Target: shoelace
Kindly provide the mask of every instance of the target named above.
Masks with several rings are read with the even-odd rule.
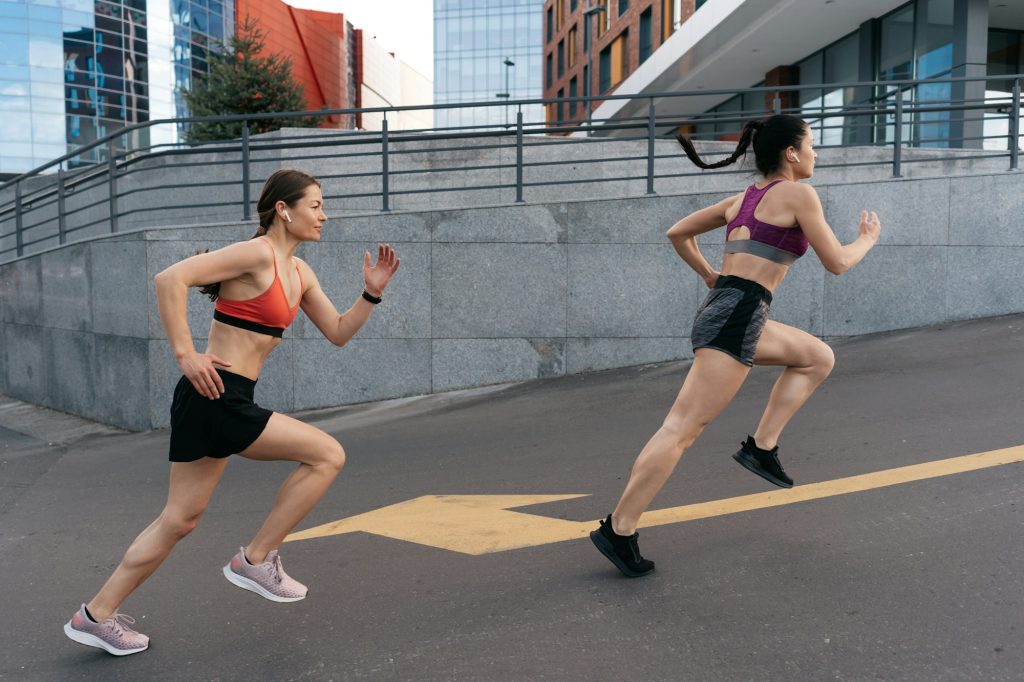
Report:
[[[275,555],[273,560],[271,563],[271,573],[272,577],[277,584],[281,584],[283,581],[282,572],[283,574],[283,568],[280,557],[279,555]]]
[[[135,633],[135,631],[129,626],[134,625],[136,621],[133,617],[120,613],[116,613],[105,621],[110,623],[116,635],[123,636],[126,632]]]

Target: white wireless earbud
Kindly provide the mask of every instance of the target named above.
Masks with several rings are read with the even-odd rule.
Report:
[[[790,157],[792,161],[799,163],[799,159],[798,158],[795,154],[791,154]]]
[[[284,216],[289,223],[293,222],[288,212],[286,211],[284,211]]]

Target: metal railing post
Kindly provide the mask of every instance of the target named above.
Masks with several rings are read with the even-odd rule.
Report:
[[[58,168],[57,178],[58,196],[58,220],[59,244],[64,245],[66,242],[66,232],[67,228],[66,221],[66,215],[65,198],[66,194],[65,177],[65,172],[63,168]]]
[[[654,187],[655,153],[655,109],[654,98],[649,98],[647,136],[648,147],[647,152],[647,185],[646,194],[651,195],[656,193]]]
[[[16,253],[18,257],[23,256],[23,226],[22,203],[21,183],[19,181],[15,183],[15,212],[16,234]]]
[[[112,147],[109,151],[108,162],[109,184],[109,213],[112,233],[118,232],[117,193],[117,172],[115,151]]]
[[[242,192],[243,212],[242,219],[246,221],[251,218],[250,175],[250,152],[249,127],[247,121],[243,121],[242,134]]]
[[[896,93],[894,120],[895,118],[894,139],[893,166],[893,178],[901,177],[902,137],[903,103],[902,88],[898,86]]]
[[[389,201],[389,142],[388,121],[385,116],[382,121],[382,134],[381,138],[382,148],[382,212],[390,212]]]
[[[516,196],[515,203],[524,203],[523,194],[523,114],[521,109],[517,112],[516,133]]]
[[[1012,106],[1010,114],[1009,131],[1010,170],[1017,170],[1019,166],[1019,147],[1021,104],[1021,88],[1019,79],[1014,81],[1012,100]]]
[[[776,115],[781,114],[782,109],[781,104],[781,98],[779,93],[776,93],[773,99],[773,113]]]

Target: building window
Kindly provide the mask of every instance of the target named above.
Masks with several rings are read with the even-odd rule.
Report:
[[[607,31],[609,16],[608,0],[598,0],[598,5],[604,7],[605,11],[597,13],[597,28],[598,26],[597,36],[600,37]]]
[[[1024,66],[1024,32],[1000,29],[989,29],[988,38],[987,72],[989,76],[1013,75],[1019,74]],[[983,148],[993,150],[1006,150],[1008,146],[1010,116],[999,109],[990,109],[985,111]],[[1007,98],[1012,94],[1013,80],[1009,79],[989,81],[987,85],[987,97]],[[1018,139],[1018,145],[1024,139],[1023,135]],[[1018,129],[1024,132],[1024,125]]]
[[[553,84],[553,53],[548,53],[546,60],[546,87],[551,88]]]
[[[585,65],[583,68],[583,76],[584,90],[583,94],[585,97],[591,95],[591,86],[590,71],[589,66]]]
[[[555,0],[557,9],[556,16],[556,29],[560,31],[564,25],[565,13],[565,4],[566,0]]]
[[[603,93],[610,89],[612,82],[611,77],[612,63],[611,44],[600,52],[599,61],[599,93]]]
[[[556,104],[556,108],[557,122],[560,126],[563,120],[563,106],[564,90],[560,89],[557,94],[559,100]]]
[[[565,67],[565,61],[564,57],[565,49],[565,40],[559,42],[557,48],[558,74],[559,79],[564,75]]]
[[[553,8],[549,7],[547,10],[546,16],[547,38],[547,42],[552,42],[554,33],[553,16]]]
[[[859,74],[860,37],[858,31],[828,47],[825,51],[823,83],[846,83],[860,81]],[[853,144],[856,140],[856,125],[869,123],[867,117],[849,117],[831,116],[824,119],[822,135],[822,143],[826,145]],[[857,88],[826,88],[823,94],[823,109],[827,113],[855,104],[858,97]]]
[[[576,42],[577,30],[575,26],[568,32],[568,67],[571,68],[575,65],[577,48]]]
[[[574,98],[578,96],[577,87],[577,80],[574,76],[569,83],[569,97]],[[571,119],[575,118],[577,109],[577,101],[570,101],[568,105],[568,117]]]
[[[653,32],[652,8],[648,7],[640,16],[639,29],[639,63],[643,63],[653,52]]]
[[[909,79],[913,77],[914,19],[914,6],[911,4],[903,9],[884,17],[881,21],[879,76],[879,80],[890,80]]]
[[[570,14],[575,12],[577,8],[578,4],[578,0],[570,0]]]
[[[915,79],[933,78],[949,75],[953,67],[953,28],[954,0],[919,0],[916,43]],[[950,147],[951,117],[948,112],[920,112],[915,116],[914,141],[920,147]],[[926,106],[928,102],[948,102],[953,95],[951,83],[930,83],[917,86],[915,96],[916,101]]]
[[[618,15],[621,16],[627,12],[629,7],[629,0],[618,0]]]
[[[696,0],[695,5],[695,11],[700,8],[705,4],[706,4],[707,0]]]

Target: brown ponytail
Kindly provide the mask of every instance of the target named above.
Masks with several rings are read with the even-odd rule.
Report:
[[[744,125],[736,148],[732,155],[717,162],[711,163],[704,162],[699,156],[691,141],[680,133],[675,136],[677,140],[690,160],[701,169],[715,169],[730,165],[737,161],[746,151],[752,140],[755,131],[762,129],[764,124],[760,121],[749,121]]]
[[[771,175],[778,170],[782,163],[782,154],[789,147],[799,147],[804,137],[809,131],[807,124],[801,119],[792,115],[778,114],[762,120],[749,121],[744,126],[736,149],[732,155],[718,162],[709,164],[700,159],[691,141],[679,133],[676,138],[692,162],[699,167],[705,169],[719,168],[732,164],[740,158],[752,143],[755,156],[755,164],[759,172],[766,177]]]

